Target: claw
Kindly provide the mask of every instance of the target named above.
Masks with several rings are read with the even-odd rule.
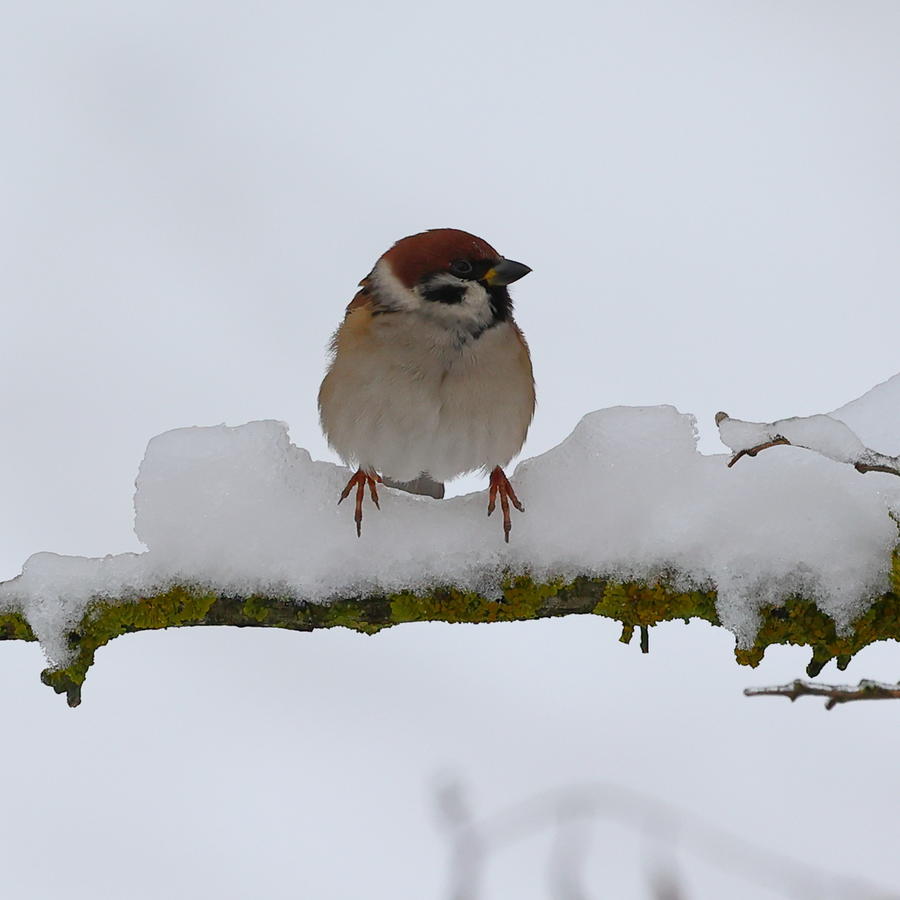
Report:
[[[361,538],[361,528],[363,515],[362,510],[366,486],[368,485],[371,498],[378,510],[380,507],[376,484],[382,481],[381,477],[376,473],[358,469],[356,473],[352,476],[343,490],[338,501],[338,505],[348,497],[355,486],[356,488],[354,518],[357,536]]]
[[[510,502],[519,512],[524,512],[525,508],[518,499],[507,477],[501,467],[497,466],[491,471],[489,485],[488,517],[492,514],[496,505],[496,499],[499,494],[503,519],[503,526],[505,542],[509,544],[509,535],[511,531]]]
[[[381,477],[375,474],[374,478],[367,479],[369,486],[371,498],[377,509],[381,510],[377,490],[377,482],[381,482]]]
[[[487,514],[489,516],[494,512],[496,499],[498,491],[498,481],[495,479],[494,474],[497,470],[496,469],[491,473],[490,480],[489,500]]]

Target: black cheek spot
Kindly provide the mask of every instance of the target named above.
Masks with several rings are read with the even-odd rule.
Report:
[[[453,284],[438,284],[440,285],[426,286],[423,290],[423,295],[426,300],[448,304],[455,304],[459,303],[463,300],[466,290],[466,285],[461,284],[457,285]]]

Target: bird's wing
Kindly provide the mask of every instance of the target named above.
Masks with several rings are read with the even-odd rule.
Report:
[[[366,278],[360,284],[360,289],[350,302],[346,308],[346,314],[348,315],[356,309],[363,307],[372,303],[373,299]]]

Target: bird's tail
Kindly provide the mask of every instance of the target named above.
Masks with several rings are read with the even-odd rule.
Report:
[[[444,484],[434,480],[429,476],[427,472],[422,472],[418,478],[408,482],[398,482],[386,477],[382,481],[388,487],[395,488],[413,494],[427,496],[437,499],[443,499],[445,491]]]

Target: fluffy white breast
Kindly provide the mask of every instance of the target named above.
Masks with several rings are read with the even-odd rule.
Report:
[[[487,327],[475,337],[466,327],[452,327],[428,310],[409,308],[372,316],[367,309],[352,313],[337,336],[335,356],[319,394],[322,425],[330,444],[348,464],[366,467],[399,481],[410,481],[425,471],[440,482],[475,469],[505,465],[522,447],[534,410],[533,379],[529,356],[512,323],[506,320]],[[353,315],[372,317],[354,333]]]

